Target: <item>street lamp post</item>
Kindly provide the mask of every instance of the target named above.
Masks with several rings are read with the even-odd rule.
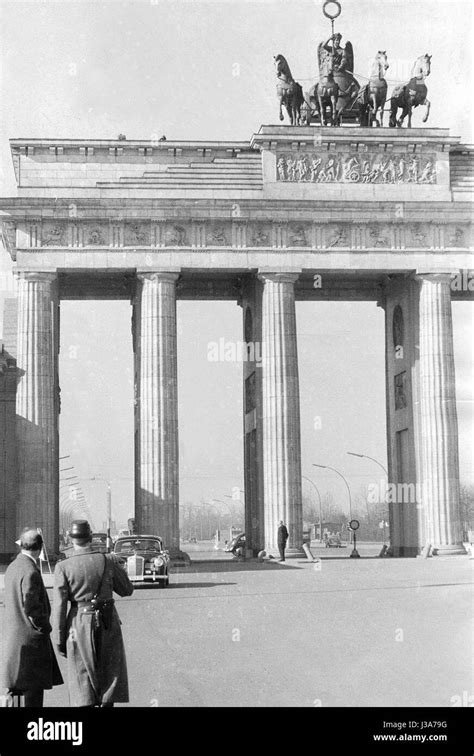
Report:
[[[110,481],[99,476],[93,476],[87,480],[96,481],[103,481],[106,485],[106,521],[107,543],[107,551],[111,551],[112,547],[111,530],[112,506],[111,485]]]
[[[302,478],[306,480],[310,483],[311,483],[317,493],[319,501],[320,523],[320,542],[321,544],[323,540],[322,525],[323,527],[322,510],[322,503],[321,496],[319,490],[316,485],[311,479],[306,476],[302,475]]]
[[[218,549],[219,545],[220,533],[220,511],[218,507],[211,502],[207,505],[215,510],[217,514],[217,529],[215,541],[215,549]]]
[[[358,453],[348,452],[346,453],[349,455],[354,456],[360,458],[365,458],[369,459],[379,466],[381,467],[381,468],[387,476],[388,478],[388,472],[384,465],[377,460],[367,455]]]
[[[313,463],[313,466],[324,469],[329,469],[333,471],[340,476],[343,480],[347,488],[349,500],[349,518],[352,522],[352,502],[350,489],[348,483],[346,479],[342,473],[336,469],[330,466],[326,465],[322,465]],[[351,533],[352,535],[352,530]]]
[[[193,529],[194,537],[199,541],[203,541],[203,505],[192,504],[193,516]]]
[[[231,518],[230,529],[229,528],[230,535],[230,539],[228,540],[232,540],[233,536],[233,527],[232,523],[233,517],[233,511],[229,505],[225,502],[222,500],[212,499],[212,501],[216,502],[221,503],[228,507]]]
[[[388,472],[384,465],[376,459],[369,456],[369,455],[351,452],[347,452],[348,455],[353,456],[360,458],[364,458],[368,459],[372,461],[380,467],[384,472],[388,479]],[[383,519],[383,541],[385,544],[385,512],[384,510]]]
[[[245,504],[240,496],[238,498],[234,495],[225,495],[224,494],[225,498],[230,499],[236,502],[239,502],[244,508],[244,514],[243,521],[244,523],[243,528],[245,531]],[[246,493],[241,489],[239,489],[239,493]],[[233,520],[235,520],[236,519],[234,515],[234,509],[233,511]],[[239,518],[239,522],[240,520],[240,512],[238,516]]]
[[[107,550],[109,551],[112,549],[111,530],[112,508],[111,510],[112,503],[111,505],[111,486],[109,481],[107,481],[107,543]]]
[[[65,500],[61,493],[64,489],[68,489],[67,501],[72,504],[72,511],[76,510],[81,516],[89,516],[87,502],[82,490],[78,476],[75,474],[60,479],[60,487],[59,485],[60,499],[59,503],[60,511],[60,522],[63,528],[66,521],[70,522],[74,515],[68,511],[69,507],[65,507]],[[75,469],[74,464],[72,466],[61,468],[60,473],[70,471]],[[63,460],[71,458],[67,455],[59,458]],[[67,517],[64,516],[66,513]]]

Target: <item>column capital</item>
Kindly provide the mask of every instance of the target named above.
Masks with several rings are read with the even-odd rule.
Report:
[[[301,273],[301,269],[295,270],[286,270],[279,271],[271,270],[267,271],[260,269],[257,274],[259,279],[263,282],[284,283],[295,283],[298,279]]]
[[[162,282],[175,283],[179,278],[180,274],[180,270],[176,270],[172,271],[168,270],[151,270],[137,270],[137,278],[141,281],[151,281]]]
[[[28,281],[37,282],[52,283],[56,281],[58,276],[57,270],[45,271],[34,271],[28,270],[16,269],[12,271],[14,276],[18,280],[24,280]]]
[[[422,282],[426,281],[434,283],[441,283],[445,282],[450,284],[453,276],[458,272],[456,271],[445,271],[425,272],[421,270],[417,270],[413,275],[414,280]]]

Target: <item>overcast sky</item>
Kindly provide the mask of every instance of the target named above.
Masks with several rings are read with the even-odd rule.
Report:
[[[316,48],[329,35],[330,25],[321,13],[322,1],[220,0],[205,3],[182,0],[83,2],[20,2],[0,2],[0,84],[2,99],[0,118],[0,195],[11,196],[16,192],[8,142],[9,137],[114,138],[121,132],[129,138],[146,139],[165,134],[168,139],[247,139],[264,123],[277,123],[278,112],[272,55],[284,53],[295,77],[308,89],[317,74]],[[383,312],[373,303],[331,304],[297,303],[301,400],[303,473],[317,480],[322,494],[328,489],[343,506],[347,495],[338,476],[327,477],[310,466],[313,461],[331,465],[345,473],[354,492],[378,477],[378,468],[368,461],[347,457],[347,450],[365,453],[386,463],[383,332]],[[126,303],[62,303],[61,385],[62,389],[61,453],[70,455],[99,526],[105,512],[105,482],[88,480],[96,476],[111,481],[114,507],[122,521],[133,512],[133,373],[130,331],[130,306]],[[235,486],[243,489],[241,365],[207,362],[208,341],[241,339],[241,309],[234,303],[179,302],[178,307],[181,501],[222,498]],[[433,55],[428,87],[432,108],[428,126],[445,127],[466,142],[472,142],[472,120],[465,89],[472,80],[472,4],[470,0],[345,0],[337,28],[354,45],[356,77],[363,81],[370,59],[379,49],[388,50],[390,87],[407,77],[413,60],[426,52]],[[462,480],[472,481],[472,304],[453,304]],[[11,268],[6,253],[0,254],[0,271]],[[424,109],[414,111],[413,126],[420,126]],[[315,417],[321,417],[321,428],[315,429]]]

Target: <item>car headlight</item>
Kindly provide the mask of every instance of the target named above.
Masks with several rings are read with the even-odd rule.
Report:
[[[152,564],[155,568],[159,568],[163,566],[165,562],[164,561],[162,557],[156,557],[155,559],[154,557]]]

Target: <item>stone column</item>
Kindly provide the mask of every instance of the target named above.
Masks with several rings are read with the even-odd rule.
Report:
[[[289,557],[302,554],[302,497],[301,472],[299,393],[294,285],[299,273],[258,273],[263,283],[262,316],[263,443],[265,548],[270,551],[277,551],[277,530],[280,519],[286,523],[289,533],[287,553]]]
[[[138,532],[162,536],[165,547],[175,554],[179,548],[178,448],[177,387],[176,281],[179,274],[167,272],[138,273],[138,289],[135,308],[136,402],[136,471],[135,480],[136,492],[135,507]]]
[[[57,274],[50,272],[18,272],[18,290],[17,364],[19,381],[16,400],[19,488],[19,497],[17,515],[17,531],[28,525],[42,528],[49,556],[57,554],[59,549],[59,457],[58,428],[59,392],[57,371],[58,335],[58,305]]]
[[[417,400],[418,408],[417,439],[420,464],[421,501],[424,513],[424,542],[432,545],[439,555],[464,553],[461,533],[457,417],[455,397],[455,378],[450,287],[451,277],[449,273],[429,273],[414,276],[419,285],[419,355]]]

